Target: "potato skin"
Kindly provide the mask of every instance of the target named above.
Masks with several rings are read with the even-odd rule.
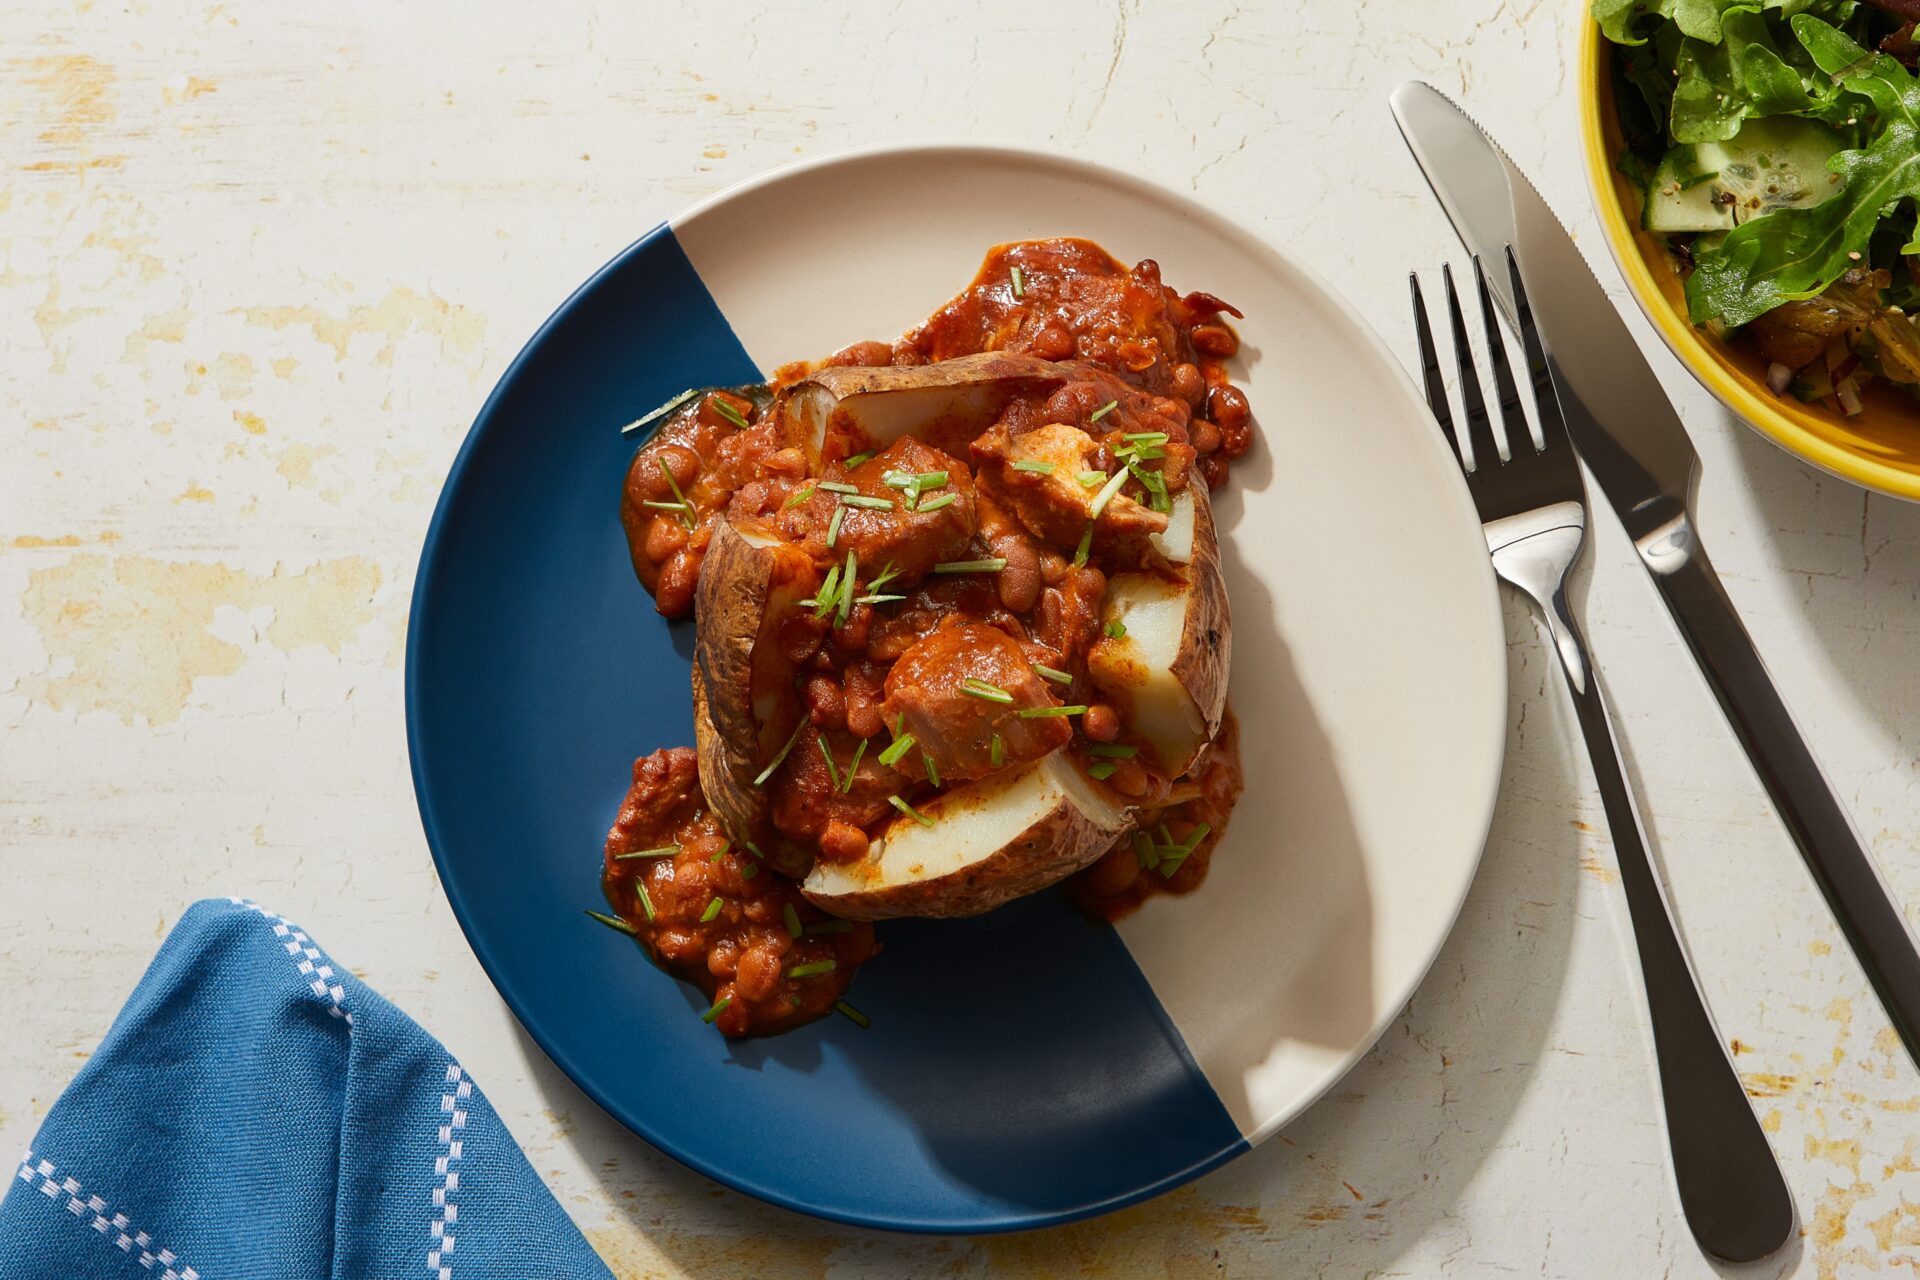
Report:
[[[1219,549],[1206,484],[1202,481],[1191,486],[1196,511],[1192,559],[1184,571],[1194,601],[1187,611],[1178,655],[1172,666],[1173,675],[1185,688],[1203,717],[1209,741],[1218,734],[1225,708],[1231,655],[1231,623],[1229,603],[1220,564]]]

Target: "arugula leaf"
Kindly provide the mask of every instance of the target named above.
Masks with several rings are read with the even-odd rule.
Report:
[[[1670,117],[1671,137],[1681,143],[1721,141],[1735,137],[1745,119],[1784,115],[1810,117],[1840,126],[1858,113],[1851,94],[1829,74],[1824,75],[1786,22],[1753,8],[1734,8],[1722,14],[1718,43],[1689,38],[1681,40],[1673,58],[1674,86]]]
[[[1773,11],[1788,19],[1807,12],[1837,23],[1845,21],[1856,9],[1856,0],[1593,0],[1591,12],[1607,39],[1617,44],[1637,45],[1645,41],[1646,18],[1671,21],[1686,37],[1712,44],[1720,43],[1725,15],[1735,11],[1758,12]]]
[[[1888,55],[1871,54],[1835,28],[1803,13],[1793,18],[1793,30],[1820,70],[1837,79],[1842,87],[1871,101],[1879,114],[1878,133],[1866,147],[1840,152],[1829,164],[1838,181],[1834,195],[1814,206],[1778,210],[1735,227],[1718,246],[1696,251],[1694,272],[1686,284],[1691,317],[1696,324],[1716,320],[1728,326],[1739,326],[1786,302],[1814,297],[1866,258],[1876,226],[1905,200],[1920,199],[1920,80]]]

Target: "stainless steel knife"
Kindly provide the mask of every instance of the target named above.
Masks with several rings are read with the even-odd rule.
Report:
[[[1904,916],[1826,780],[1717,577],[1693,522],[1691,508],[1698,458],[1680,420],[1627,328],[1556,216],[1526,178],[1479,126],[1436,89],[1411,81],[1392,92],[1391,107],[1404,137],[1468,251],[1494,264],[1511,244],[1528,285],[1532,312],[1549,355],[1549,374],[1575,445],[1621,521],[1915,1065],[1920,1065],[1920,950]],[[1486,273],[1509,323],[1514,319],[1513,298],[1502,271]]]

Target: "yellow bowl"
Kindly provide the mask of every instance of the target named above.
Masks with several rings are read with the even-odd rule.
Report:
[[[1872,490],[1911,500],[1920,500],[1920,405],[1905,393],[1877,383],[1867,389],[1863,412],[1854,418],[1774,394],[1765,383],[1766,361],[1749,345],[1723,341],[1689,323],[1682,279],[1658,237],[1640,228],[1641,192],[1614,167],[1623,145],[1613,94],[1612,61],[1614,48],[1590,18],[1582,18],[1580,47],[1582,138],[1588,176],[1607,243],[1640,307],[1679,360],[1731,411],[1787,451],[1831,473]]]

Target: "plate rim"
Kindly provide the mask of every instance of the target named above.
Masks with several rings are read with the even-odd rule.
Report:
[[[951,1223],[857,1213],[817,1204],[711,1164],[694,1152],[654,1134],[649,1124],[576,1071],[569,1053],[531,1016],[471,919],[463,896],[454,884],[423,774],[420,744],[420,629],[412,625],[433,585],[450,501],[501,401],[537,350],[583,299],[639,252],[712,210],[804,173],[840,165],[930,152],[974,159],[1048,164],[1127,188],[1137,198],[1172,206],[1185,216],[1212,224],[1278,258],[1341,315],[1410,397],[1419,395],[1410,375],[1368,320],[1311,265],[1245,222],[1163,182],[1059,148],[1028,143],[932,138],[904,140],[840,149],[763,170],[710,194],[658,223],[620,249],[567,295],[526,340],[484,399],[449,466],[424,537],[410,596],[404,670],[404,705],[409,766],[417,809],[439,884],[470,948],[514,1020],[571,1083],[629,1131],[697,1174],[782,1209],[853,1227],[924,1235],[997,1234],[1063,1225],[1110,1213],[1175,1189],[1255,1148],[1315,1105],[1370,1052],[1424,982],[1455,929],[1483,859],[1499,795],[1506,754],[1506,646],[1499,647],[1500,691],[1483,714],[1488,778],[1475,809],[1473,851],[1446,903],[1445,921],[1426,958],[1379,1008],[1373,1027],[1308,1091],[1220,1149],[1156,1180],[1103,1199],[1040,1213],[1004,1213],[959,1227]],[[1504,635],[1503,608],[1490,558],[1480,555],[1479,610],[1491,636]],[[1480,521],[1458,467],[1447,465],[1449,500],[1479,542]],[[1443,447],[1437,436],[1427,436],[1429,450]]]

